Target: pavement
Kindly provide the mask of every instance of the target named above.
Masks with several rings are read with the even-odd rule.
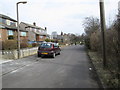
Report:
[[[37,61],[36,57],[38,56],[35,55],[31,55],[33,56],[30,56],[16,60],[1,60],[1,61],[0,67],[2,67],[2,75],[4,75],[11,72],[26,66],[34,63]]]
[[[61,55],[59,55],[54,58],[48,58],[50,57],[42,58],[36,56],[38,55],[35,55],[12,61],[6,62],[2,64],[0,64],[2,67],[2,84],[3,88],[100,88],[97,75],[94,71],[92,66],[86,53],[85,47],[80,45],[72,45],[74,46],[69,46],[62,48]]]
[[[1,64],[12,61],[14,60],[10,60],[6,59],[8,60],[2,60],[1,58],[0,63]]]

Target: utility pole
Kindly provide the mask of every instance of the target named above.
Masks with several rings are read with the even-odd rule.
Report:
[[[106,26],[105,21],[105,17],[104,4],[104,0],[99,0],[100,8],[100,15],[101,23],[101,27],[102,41],[102,47],[103,61],[103,66],[105,69],[106,65],[106,43],[105,36]]]
[[[118,3],[118,11],[117,22],[117,26],[118,28],[117,27],[118,31],[117,29],[118,35],[118,88],[120,88],[120,0]]]

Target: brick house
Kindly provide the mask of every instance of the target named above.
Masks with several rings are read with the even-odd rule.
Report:
[[[3,44],[1,43],[7,40],[16,40],[17,38],[17,29],[16,25],[17,21],[13,19],[8,16],[1,14],[0,15],[0,43]],[[3,48],[1,47],[0,47],[1,50]],[[1,44],[1,46],[2,46],[2,45]]]
[[[47,28],[45,27],[44,29],[35,25],[35,22],[34,25],[29,24],[22,22],[21,22],[19,26],[20,32],[20,42],[23,43],[21,42],[36,41],[44,41],[49,35],[47,33]],[[8,40],[13,41],[15,40],[17,43],[17,21],[8,16],[1,14],[0,15],[0,51],[2,48],[2,42],[4,42]]]
[[[20,27],[24,30],[28,31],[28,41],[44,41],[48,36],[47,32],[47,28],[45,27],[44,29],[40,27],[36,26],[36,25],[34,22],[33,25],[22,22],[20,23]]]
[[[23,42],[24,43],[28,42],[28,32],[27,28],[21,27],[19,24],[20,34],[20,38],[21,44]]]
[[[8,16],[1,14],[0,15],[0,43],[1,43],[7,40],[16,40],[17,42],[17,21]],[[28,31],[27,30],[20,27],[20,38],[21,42],[28,41]]]
[[[17,21],[5,15],[0,14],[0,41],[11,40],[17,39],[16,38],[17,34],[16,30],[17,31],[16,23]]]

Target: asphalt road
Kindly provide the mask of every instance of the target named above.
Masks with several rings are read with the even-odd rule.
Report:
[[[35,62],[27,65],[23,67],[6,74],[2,76],[2,87],[5,88],[99,88],[98,82],[96,78],[96,75],[93,70],[94,69],[90,70],[92,67],[90,63],[90,61],[86,53],[84,46],[77,45],[73,45],[73,46],[64,47],[61,52],[61,55],[56,56],[53,60],[53,58],[45,57],[47,58],[38,58],[37,55],[30,56],[33,58],[29,58],[28,56],[29,61],[37,61]]]

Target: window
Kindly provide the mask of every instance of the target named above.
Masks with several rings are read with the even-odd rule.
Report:
[[[9,37],[8,35],[8,40],[11,40],[15,38],[13,37],[15,36],[11,35]]]
[[[43,38],[43,36],[38,36],[41,38]]]
[[[14,35],[14,32],[12,30],[8,30],[8,35]]]
[[[52,45],[48,43],[44,43],[39,46],[42,48],[51,48],[52,46]]]
[[[0,40],[2,37],[0,32],[0,34]]]
[[[14,34],[14,31],[10,30],[8,30],[8,40],[14,39],[14,35],[13,37]]]
[[[6,19],[2,19],[2,23],[5,24],[6,24]]]
[[[10,25],[10,20],[6,20],[6,24],[9,25]]]
[[[58,44],[55,43],[54,46],[56,48],[58,48]]]
[[[2,18],[0,18],[0,23],[2,23]]]
[[[27,36],[27,33],[25,32],[21,32],[21,36]]]
[[[16,26],[16,23],[11,21],[10,24],[11,25]]]
[[[35,33],[37,30],[38,29],[34,29]]]

